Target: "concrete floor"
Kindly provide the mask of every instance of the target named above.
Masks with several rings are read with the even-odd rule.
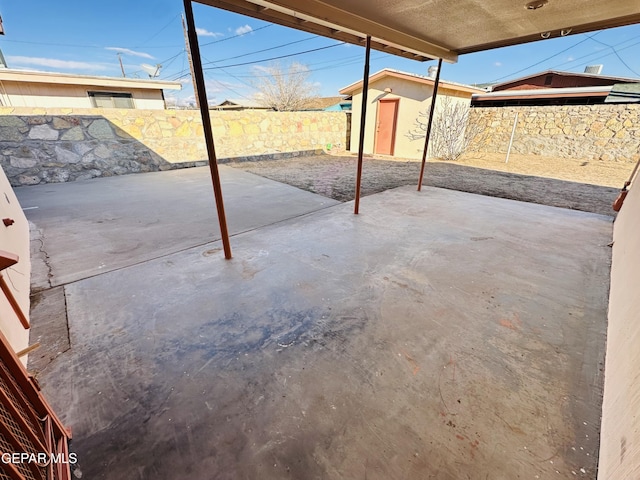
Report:
[[[52,186],[17,189],[22,205],[40,205],[27,213],[44,235],[44,247],[54,265],[52,285],[64,284],[71,348],[40,372],[39,378],[51,403],[74,432],[73,448],[79,455],[81,476],[92,479],[439,479],[543,479],[596,477],[610,255],[611,217],[432,188],[419,192],[408,186],[363,198],[359,217],[352,214],[353,203],[333,205],[321,197],[300,217],[296,189],[223,168],[223,185],[230,209],[248,214],[248,221],[232,239],[235,259],[224,261],[217,242],[204,244],[202,217],[190,220],[202,193],[185,194],[170,215],[163,215],[165,187],[136,198],[137,218],[158,218],[157,237],[164,255],[145,262],[145,254],[104,274],[95,270],[118,241],[92,230],[102,210],[88,200],[97,196],[106,212],[125,197],[118,181],[134,186],[158,180],[184,191],[183,176],[198,173],[168,172],[85,182],[86,202],[77,202],[73,184],[59,185],[46,203],[39,192]],[[114,221],[125,245],[147,236],[147,222],[137,229],[125,211]],[[292,200],[270,208],[293,218],[265,217],[259,208],[264,202],[263,187]],[[229,182],[235,178],[265,186],[237,193]],[[92,240],[64,249],[67,232]],[[56,256],[92,258],[72,267]],[[57,221],[45,226],[48,205],[55,205]],[[169,226],[173,218],[188,219],[176,233]]]
[[[210,242],[220,237],[212,186],[208,166],[171,171],[113,177],[96,180],[15,188],[16,194],[28,217],[46,237],[48,259],[50,268],[51,286],[60,285]],[[225,177],[223,192],[225,197],[229,232],[235,234],[304,214],[339,203],[334,200],[309,193],[293,187],[221,166]]]

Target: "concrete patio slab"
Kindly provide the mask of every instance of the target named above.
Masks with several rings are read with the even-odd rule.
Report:
[[[208,166],[178,170],[104,178],[85,181],[16,188],[15,192],[29,219],[35,226],[49,258],[50,274],[41,276],[35,286],[39,288],[60,285],[220,239],[220,235]],[[238,233],[337,204],[336,201],[221,165],[220,171],[226,203],[229,234]]]
[[[219,243],[204,245],[65,285],[72,349],[56,358],[39,377],[48,399],[74,432],[72,449],[78,453],[83,478],[100,479],[303,479],[540,479],[595,478],[597,457],[612,223],[610,217],[432,188],[418,194],[411,186],[363,198],[360,216],[353,216],[351,202],[233,236],[234,260],[228,261],[210,253]],[[138,243],[139,230],[121,229],[126,239]]]

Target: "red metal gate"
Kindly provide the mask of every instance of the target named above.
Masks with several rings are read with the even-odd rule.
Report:
[[[73,456],[69,457],[68,440],[71,434],[62,425],[44,398],[36,381],[26,370],[9,345],[4,335],[0,333],[0,408],[0,479],[70,480],[70,464],[73,460]]]
[[[70,465],[74,460],[74,454],[69,455],[68,446],[70,432],[65,429],[46,401],[35,378],[29,374],[2,332],[0,333],[0,480],[70,480]],[[25,328],[29,328],[29,323],[0,273],[0,294],[6,296],[16,315]],[[0,270],[17,262],[17,256],[3,252]]]

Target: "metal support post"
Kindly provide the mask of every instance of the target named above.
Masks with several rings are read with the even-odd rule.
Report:
[[[221,187],[209,110],[202,64],[192,8],[192,0],[184,0],[185,13],[188,29],[189,45],[191,52],[191,56],[193,60],[195,87],[200,104],[200,108],[208,157],[217,211],[222,242],[226,259],[231,259],[232,255],[224,207],[224,202]]]

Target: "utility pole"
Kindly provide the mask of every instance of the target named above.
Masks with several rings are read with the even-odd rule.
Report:
[[[185,46],[189,63],[195,99],[195,105],[196,109],[199,108],[200,102],[199,104],[199,99],[195,81],[195,76],[193,63],[191,54],[191,50],[189,42],[188,35],[184,15],[182,15],[181,18],[182,20],[183,32],[185,40]]]
[[[122,76],[126,78],[125,70],[124,69],[122,60],[121,55],[121,53],[117,53],[117,54],[119,61],[122,73]]]

